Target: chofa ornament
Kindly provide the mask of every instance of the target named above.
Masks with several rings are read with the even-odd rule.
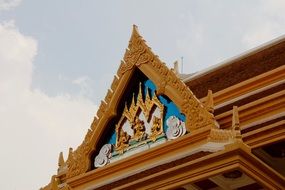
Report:
[[[170,116],[166,121],[166,123],[168,127],[166,134],[167,138],[170,139],[175,139],[186,134],[186,130],[185,123],[177,118],[176,116]]]

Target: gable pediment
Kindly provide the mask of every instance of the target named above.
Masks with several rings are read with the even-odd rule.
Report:
[[[137,82],[138,89],[134,88],[131,92],[132,96],[131,98],[124,99],[124,108],[117,110],[117,116],[114,122],[109,122],[108,125],[109,134],[104,140],[103,144],[95,154],[94,165],[95,168],[102,167],[108,164],[145,150],[149,149],[163,143],[174,139],[186,134],[185,117],[180,111],[178,107],[165,95],[157,95],[155,84],[144,76],[138,84]],[[144,74],[136,75],[136,78]]]
[[[193,94],[189,88],[178,78],[174,72],[167,68],[151,50],[139,34],[135,25],[134,27],[128,48],[121,63],[117,73],[107,94],[104,101],[102,101],[95,118],[83,142],[75,151],[71,150],[67,160],[64,165],[68,168],[66,174],[67,178],[73,177],[115,161],[145,150],[165,142],[170,141],[178,137],[204,127],[215,126],[214,117]]]

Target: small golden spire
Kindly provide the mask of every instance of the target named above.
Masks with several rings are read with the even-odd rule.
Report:
[[[138,28],[136,25],[133,25],[133,27],[131,37],[130,39],[128,48],[130,49],[131,47],[132,42],[133,42],[137,39],[142,39],[142,38],[139,33]]]
[[[64,165],[64,161],[63,152],[60,152],[58,162],[58,166],[61,167]]]
[[[146,87],[145,91],[146,89],[146,92],[145,101],[150,100],[150,96],[148,87]]]
[[[214,113],[214,104],[212,90],[208,90],[208,92],[205,104],[206,109],[211,113]]]
[[[138,30],[138,26],[134,24],[133,25],[133,30],[139,31]]]
[[[143,83],[139,82],[139,88],[138,99],[142,98],[142,84]]]
[[[238,108],[237,106],[233,106],[233,110],[232,121],[232,130],[234,130],[236,135],[235,137],[239,139],[241,139],[242,138],[241,133],[240,124],[239,119]]]
[[[124,113],[127,109],[128,110],[127,102],[125,102],[124,111]]]
[[[132,101],[132,105],[136,105],[135,102],[135,94],[133,92]]]
[[[70,147],[69,149],[68,160],[70,160],[73,156],[73,148]]]

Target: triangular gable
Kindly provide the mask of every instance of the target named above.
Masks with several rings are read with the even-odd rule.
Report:
[[[189,88],[178,78],[174,72],[167,68],[151,50],[139,34],[136,26],[134,26],[131,38],[123,60],[114,79],[110,89],[109,89],[104,101],[102,101],[95,118],[82,144],[74,151],[71,148],[69,154],[67,161],[59,168],[66,168],[66,177],[69,178],[79,175],[88,171],[92,168],[95,157],[99,155],[99,150],[103,145],[101,137],[106,136],[106,130],[110,130],[110,126],[107,125],[114,120],[112,119],[117,118],[116,123],[111,123],[116,126],[116,136],[115,149],[120,155],[128,149],[130,137],[123,133],[121,124],[128,120],[132,120],[132,128],[136,127],[140,127],[140,119],[136,118],[140,112],[147,122],[151,121],[153,125],[162,126],[162,122],[167,123],[163,120],[164,108],[163,97],[168,98],[179,110],[183,116],[173,117],[174,121],[179,121],[183,130],[178,133],[184,134],[187,130],[188,134],[202,127],[215,127],[214,117],[193,94]],[[123,98],[135,74],[140,73],[148,80],[139,81],[139,86],[136,91],[136,97],[128,101],[129,103],[123,109],[119,109]],[[152,133],[147,134],[147,140],[140,132],[131,139],[139,141],[143,140],[152,143],[162,136],[162,127],[152,128]],[[153,114],[154,108],[158,108],[157,115],[152,118],[148,116]],[[101,151],[109,151],[111,146],[107,145]],[[156,89],[151,89],[152,83]],[[128,144],[123,143],[128,140]],[[122,110],[119,114],[118,110]]]

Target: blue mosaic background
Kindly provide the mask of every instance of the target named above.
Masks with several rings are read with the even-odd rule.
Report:
[[[167,128],[166,121],[170,116],[175,116],[181,120],[181,121],[185,122],[185,116],[181,113],[179,109],[168,97],[160,95],[158,97],[160,101],[165,107],[165,113],[163,121],[163,124],[164,132],[166,132],[168,127]],[[151,97],[153,95],[156,89],[156,87],[154,83],[150,80],[148,80],[150,79],[146,80],[144,84],[146,88],[144,92],[146,95],[147,89],[149,89],[151,93]]]

